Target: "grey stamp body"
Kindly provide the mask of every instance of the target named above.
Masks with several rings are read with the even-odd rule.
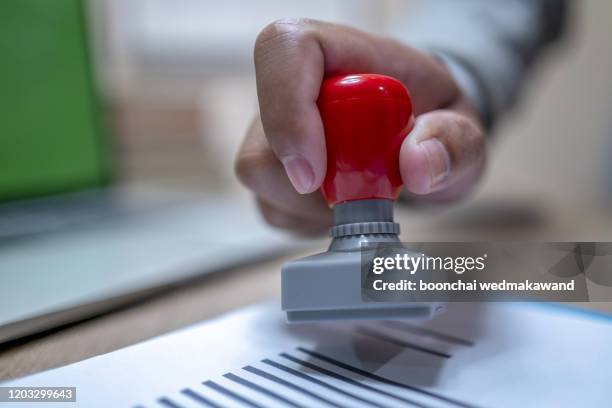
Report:
[[[326,320],[359,319],[397,319],[430,318],[444,311],[445,303],[419,302],[368,302],[362,298],[362,247],[374,243],[395,243],[400,245],[398,237],[399,225],[393,221],[393,204],[391,200],[374,199],[353,201],[337,205],[334,209],[336,225],[330,230],[333,240],[328,251],[293,261],[283,266],[281,278],[282,296],[282,309],[286,312],[287,322],[308,322]]]

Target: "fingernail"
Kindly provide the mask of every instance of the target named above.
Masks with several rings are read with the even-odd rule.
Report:
[[[303,194],[312,192],[312,188],[314,181],[314,172],[308,161],[300,156],[294,155],[293,155],[282,158],[281,160],[292,184],[298,193]]]
[[[423,141],[418,144],[423,150],[427,160],[430,179],[429,184],[430,190],[433,190],[447,179],[450,173],[450,157],[445,145],[437,139],[431,138]]]

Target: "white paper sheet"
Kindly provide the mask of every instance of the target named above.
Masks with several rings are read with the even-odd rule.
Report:
[[[239,310],[220,318],[92,359],[8,383],[2,386],[76,386],[78,407],[325,407],[401,407],[412,406],[435,407],[598,407],[611,406],[609,388],[612,383],[612,319],[569,311],[565,308],[540,304],[452,304],[445,315],[428,322],[331,323],[287,326],[277,303],[266,303]],[[76,406],[69,403],[39,403],[32,406]],[[22,403],[10,404],[4,406],[25,407]]]

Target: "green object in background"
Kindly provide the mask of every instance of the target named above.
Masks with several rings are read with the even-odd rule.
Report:
[[[106,183],[110,175],[108,148],[101,131],[101,117],[93,85],[82,0],[0,0],[0,201],[44,195],[100,186]]]

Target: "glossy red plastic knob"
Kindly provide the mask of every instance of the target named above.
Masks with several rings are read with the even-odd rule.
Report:
[[[401,82],[391,77],[373,74],[359,74],[332,77],[323,81],[318,100],[318,105],[324,126],[327,151],[327,172],[322,187],[323,194],[330,207],[346,201],[377,198],[396,200],[398,196],[402,182],[399,170],[399,150],[404,139],[414,126],[414,120],[412,102],[409,92]]]

